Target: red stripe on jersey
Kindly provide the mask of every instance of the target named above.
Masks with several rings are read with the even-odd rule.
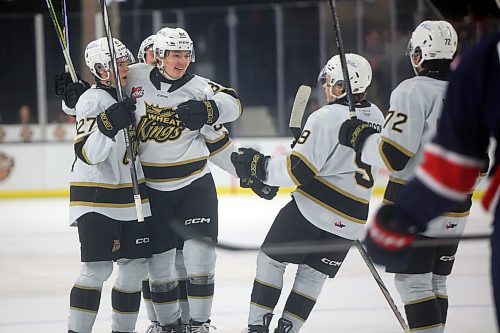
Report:
[[[426,173],[443,186],[453,191],[460,192],[466,194],[470,193],[480,172],[480,168],[471,166],[467,166],[459,164],[455,161],[451,161],[446,159],[432,151],[426,150],[424,152],[424,160],[421,167],[425,173]]]

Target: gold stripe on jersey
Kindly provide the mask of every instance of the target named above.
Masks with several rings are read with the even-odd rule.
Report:
[[[300,182],[297,179],[293,174],[291,166],[291,155],[288,155],[286,158],[286,163],[287,171],[289,175],[289,176],[296,186],[300,186]]]
[[[221,135],[221,136],[214,140],[205,139],[208,148],[210,153],[210,157],[216,154],[228,146],[231,142],[230,138],[229,137],[229,133],[225,132]]]
[[[398,171],[402,170],[410,158],[412,158],[415,154],[387,137],[381,136],[381,140],[378,147],[379,153],[382,159],[388,170],[392,171]],[[393,152],[392,156],[388,156],[388,150]],[[397,167],[395,166],[398,162]]]
[[[287,170],[293,182],[298,186],[301,184],[308,184],[313,177],[319,172],[304,156],[297,152],[293,151],[291,155],[287,157],[286,161],[287,163]]]
[[[306,187],[300,186],[296,191],[322,207],[352,222],[365,225],[368,214],[368,204],[364,204],[347,197],[331,188],[325,186],[315,178]]]
[[[114,203],[99,203],[95,202],[79,201],[70,201],[70,206],[81,206],[92,207],[113,208],[127,208],[134,207],[136,203],[128,203],[124,204]],[[149,198],[145,198],[141,200],[141,203],[144,204],[149,203]]]
[[[315,178],[326,186],[330,187],[332,189],[337,192],[341,193],[341,194],[354,200],[364,204],[369,204],[369,200],[358,197],[341,189],[338,187],[330,183],[323,178],[319,176],[316,176]]]
[[[223,87],[222,88],[219,92],[225,93],[233,97],[238,104],[239,108],[239,116],[241,116],[243,112],[243,108],[240,101],[239,97],[236,92],[233,88],[229,88]]]
[[[148,182],[154,182],[158,183],[163,182],[169,182],[179,180],[202,172],[206,166],[208,158],[206,155],[201,157],[180,162],[168,163],[162,163],[142,162],[143,171]]]
[[[130,188],[132,187],[132,183],[112,184],[93,182],[70,182],[71,187],[72,186],[78,186],[85,187],[83,186],[90,187],[100,187],[110,189]],[[140,178],[142,179],[138,179],[138,184],[142,184],[145,183],[145,178]]]
[[[85,150],[84,146],[86,142],[89,137],[89,133],[88,135],[81,136],[74,141],[74,150],[77,157],[83,162],[89,165],[95,164],[91,162],[86,153]]]
[[[393,204],[397,199],[401,190],[402,190],[406,182],[403,180],[393,177],[389,177],[389,181],[386,188],[384,195],[383,204]],[[468,198],[462,202],[456,204],[448,211],[441,214],[441,216],[454,217],[464,217],[469,215],[472,202],[472,194],[469,194]]]
[[[73,183],[70,187],[70,206],[78,205],[83,206],[112,207],[128,207],[134,204],[133,186],[119,187],[115,187],[116,185],[109,187],[101,186],[101,184],[97,184],[96,186],[89,186],[89,184],[77,185]],[[139,185],[139,189],[145,201],[148,202],[145,182],[143,182]]]

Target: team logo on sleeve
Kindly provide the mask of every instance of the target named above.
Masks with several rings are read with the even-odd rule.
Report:
[[[445,228],[448,229],[452,229],[458,226],[457,224],[450,221],[447,224],[446,222]]]
[[[132,87],[131,92],[131,98],[137,99],[143,96],[144,94],[144,90],[142,86],[138,87]]]
[[[159,107],[145,102],[145,107],[146,115],[142,116],[137,127],[137,134],[139,139],[143,142],[150,140],[153,140],[157,142],[173,141],[179,138],[185,127],[178,115],[174,112],[172,107]]]

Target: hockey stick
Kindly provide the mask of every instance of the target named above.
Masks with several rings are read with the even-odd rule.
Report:
[[[110,54],[111,56],[111,61],[115,82],[118,100],[119,103],[124,100],[123,90],[121,84],[118,72],[118,66],[110,24],[107,9],[106,0],[100,0],[101,7],[104,26]],[[132,147],[130,134],[126,128],[123,128],[126,147],[126,151],[128,156],[130,172],[132,183],[134,200],[138,222],[143,222],[144,218],[142,208],[142,201],[139,189],[135,164],[135,158]]]
[[[373,262],[371,260],[368,256],[362,244],[357,239],[354,243],[364,261],[375,280],[386,300],[399,323],[405,332],[409,332],[409,328],[405,320],[401,314],[390,293],[379,274],[374,266]]]
[[[301,126],[303,117],[311,92],[311,87],[305,85],[301,85],[298,89],[294,100],[290,117],[289,123],[289,127],[293,135],[294,139],[298,139],[301,133]]]
[[[343,47],[343,42],[336,10],[335,0],[331,0],[329,1],[332,14],[337,46],[339,53],[344,80],[344,84],[348,100],[349,114],[351,118],[356,118],[356,114],[352,92],[347,65],[344,46]]]
[[[67,18],[66,11],[66,4],[65,0],[63,0],[62,11],[63,18],[64,22],[64,26],[62,29],[57,18],[53,4],[51,0],[46,0],[46,2],[51,19],[54,26],[59,43],[66,63],[67,69],[69,71],[71,78],[73,82],[78,82],[77,75],[69,53],[68,40]]]

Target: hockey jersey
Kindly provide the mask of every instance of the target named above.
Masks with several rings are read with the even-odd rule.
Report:
[[[338,134],[341,124],[349,118],[349,111],[344,98],[341,102],[326,105],[311,114],[307,120],[301,135],[290,155],[273,157],[268,162],[266,184],[277,186],[298,186],[292,194],[300,211],[307,220],[318,228],[348,239],[359,239],[364,233],[366,220],[368,216],[369,202],[371,191],[374,181],[371,167],[361,161],[360,156],[351,149],[339,144],[338,139]],[[356,105],[356,114],[358,118],[367,122],[373,127],[380,130],[384,119],[382,113],[377,106],[365,101],[360,105]]]
[[[386,117],[382,131],[379,135],[371,135],[363,146],[362,159],[365,163],[386,167],[391,173],[384,195],[384,204],[394,203],[404,185],[414,176],[417,167],[423,159],[423,148],[435,135],[441,114],[448,82],[426,76],[416,76],[400,83],[391,94],[389,111]],[[468,198],[445,213],[446,218],[434,220],[430,225],[426,234],[430,236],[438,236],[444,232],[448,234],[461,234],[465,227],[465,222],[472,204],[470,192]],[[456,218],[447,228],[450,218]]]
[[[233,121],[241,115],[242,110],[240,102],[234,90],[224,87],[205,78],[196,75],[188,74],[177,80],[173,81],[165,78],[156,67],[144,64],[135,64],[130,67],[128,81],[125,90],[129,95],[137,100],[136,121],[137,136],[139,143],[139,153],[145,176],[147,185],[157,190],[166,191],[171,191],[187,186],[195,180],[210,172],[207,163],[208,157],[216,153],[229,142],[229,136],[221,124]],[[191,131],[186,128],[175,112],[176,105],[191,99],[200,100],[214,100],[219,110],[219,117],[214,126],[206,125],[199,130]]]
[[[452,73],[442,116],[437,133],[431,144],[425,146],[424,161],[417,170],[416,177],[404,188],[396,202],[413,216],[417,224],[424,226],[434,217],[458,202],[467,198],[476,180],[478,174],[487,164],[485,153],[492,137],[500,143],[500,105],[497,100],[500,89],[500,33],[498,32],[483,39],[474,50],[464,56],[456,71]],[[500,191],[499,173],[500,147],[498,144],[495,151],[492,172],[497,171],[490,185],[491,194]],[[500,205],[496,205],[496,223],[500,216]]]
[[[127,221],[137,220],[130,171],[123,130],[119,131],[113,139],[106,136],[99,131],[97,126],[96,117],[110,106],[116,102],[116,90],[98,86],[89,89],[81,95],[75,108],[76,118],[76,136],[74,142],[75,153],[77,157],[70,176],[70,225],[76,225],[78,217],[93,211],[116,220]],[[135,165],[141,194],[143,213],[145,217],[151,215],[148,199],[145,190],[145,180],[138,158]],[[133,136],[136,136],[131,126],[129,132]]]

